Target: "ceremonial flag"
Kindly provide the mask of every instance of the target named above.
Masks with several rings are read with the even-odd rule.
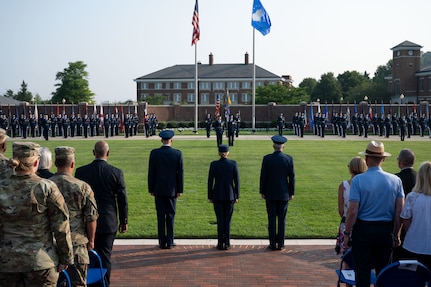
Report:
[[[356,100],[354,102],[354,114],[356,114],[357,113]]]
[[[317,111],[320,115],[321,113],[320,101],[318,101]]]
[[[312,101],[310,104],[310,128],[312,129],[314,126],[314,119],[313,110]]]
[[[215,113],[215,117],[218,117],[220,114],[220,100],[219,95],[217,95],[216,106]]]
[[[383,101],[381,103],[381,115],[384,115],[385,113],[385,111]]]
[[[225,116],[227,119],[230,115],[230,109],[231,101],[229,93],[229,90],[227,90],[227,104],[225,106]]]
[[[94,102],[93,109],[93,114],[96,115],[97,113],[96,102]]]
[[[72,103],[71,110],[71,114],[74,115],[75,113],[75,109],[73,101]]]
[[[137,103],[136,105],[135,103],[134,108],[134,112],[137,116],[138,112]]]
[[[99,116],[100,120],[100,126],[102,126],[103,128],[104,124],[103,126],[104,117],[103,110],[103,106],[104,105],[100,104],[100,112]]]
[[[198,4],[198,0],[196,0],[193,14],[192,21],[193,30],[192,37],[192,42],[191,44],[192,46],[196,44],[199,39],[200,41],[200,32],[199,21]]]
[[[122,115],[120,119],[120,123],[121,131],[124,131],[124,114],[123,105],[121,105],[121,113]]]
[[[38,121],[38,109],[37,104],[35,101],[34,112],[34,116],[37,123]]]
[[[325,119],[328,119],[328,107],[326,102],[325,107]]]
[[[268,14],[261,3],[260,0],[254,0],[253,4],[252,13],[252,18],[251,23],[252,27],[261,32],[264,36],[270,32],[271,23],[270,18]]]

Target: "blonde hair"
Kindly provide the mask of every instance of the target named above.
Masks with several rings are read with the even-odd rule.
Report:
[[[431,195],[431,161],[426,161],[421,164],[418,170],[416,179],[416,183],[412,190],[413,191],[418,193],[422,193],[426,195]]]
[[[353,174],[351,175],[355,175],[363,173],[366,171],[367,167],[366,163],[364,159],[358,156],[353,158],[352,158],[348,165],[349,169],[349,171]]]

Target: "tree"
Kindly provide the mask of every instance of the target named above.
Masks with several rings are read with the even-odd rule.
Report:
[[[309,97],[306,93],[304,89],[300,88],[290,87],[283,85],[267,85],[261,86],[256,88],[256,95],[255,104],[267,104],[270,102],[274,102],[278,104],[297,104],[302,101],[308,101]]]
[[[353,88],[357,86],[359,86],[363,83],[369,81],[368,75],[361,75],[359,72],[355,71],[345,71],[344,73],[337,75],[337,79],[340,84],[344,100],[349,101],[353,100],[349,98],[349,91]]]
[[[15,96],[14,92],[10,89],[8,89],[4,95],[4,97],[15,98]]]
[[[61,82],[54,85],[57,87],[56,91],[52,93],[53,96],[51,100],[52,102],[57,103],[62,102],[63,99],[65,99],[67,103],[91,102],[95,94],[89,89],[88,75],[89,76],[88,72],[84,69],[88,66],[81,61],[76,62],[69,62],[69,67],[64,69],[63,72],[58,72],[56,75],[56,80]]]
[[[431,67],[431,52],[427,51],[429,52],[426,52],[422,55],[421,60],[421,66],[422,68]]]
[[[311,100],[315,102],[318,98],[322,102],[339,102],[342,95],[341,87],[339,83],[332,72],[328,72],[330,73],[323,74],[317,84],[311,96]]]
[[[27,90],[27,84],[23,81],[21,85],[21,88],[15,96],[14,99],[21,101],[31,102],[31,100],[33,97],[32,93]]]
[[[317,80],[313,78],[305,78],[299,85],[300,88],[304,89],[307,95],[312,95],[312,93],[317,84]]]

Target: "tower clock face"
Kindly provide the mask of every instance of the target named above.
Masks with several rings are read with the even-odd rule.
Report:
[[[408,53],[408,55],[412,56],[413,55],[413,51],[411,50],[409,50]]]

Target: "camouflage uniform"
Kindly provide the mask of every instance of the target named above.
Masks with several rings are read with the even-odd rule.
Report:
[[[21,286],[25,280],[25,286],[56,286],[57,278],[53,272],[58,263],[65,265],[73,264],[72,244],[70,234],[69,215],[67,207],[63,197],[55,184],[51,181],[41,178],[34,174],[27,175],[11,175],[11,177],[0,182],[0,286]],[[56,241],[54,245],[53,235]]]
[[[2,180],[8,178],[13,173],[13,169],[8,166],[8,158],[6,158],[1,152],[0,154],[0,180]]]
[[[87,276],[87,272],[89,261],[89,259],[87,247],[88,239],[86,235],[86,222],[96,221],[98,217],[97,208],[94,194],[90,186],[86,183],[76,178],[69,174],[63,173],[57,173],[52,177],[50,179],[55,182],[63,195],[68,207],[70,216],[70,225],[73,248],[75,262],[74,267],[76,268],[78,276],[80,280],[71,274],[72,280],[75,286],[85,286],[85,279]]]
[[[13,173],[13,169],[8,166],[8,160],[1,151],[0,149],[0,180],[7,178]],[[6,141],[8,137],[5,130],[1,128],[0,129],[0,145],[3,145]]]

